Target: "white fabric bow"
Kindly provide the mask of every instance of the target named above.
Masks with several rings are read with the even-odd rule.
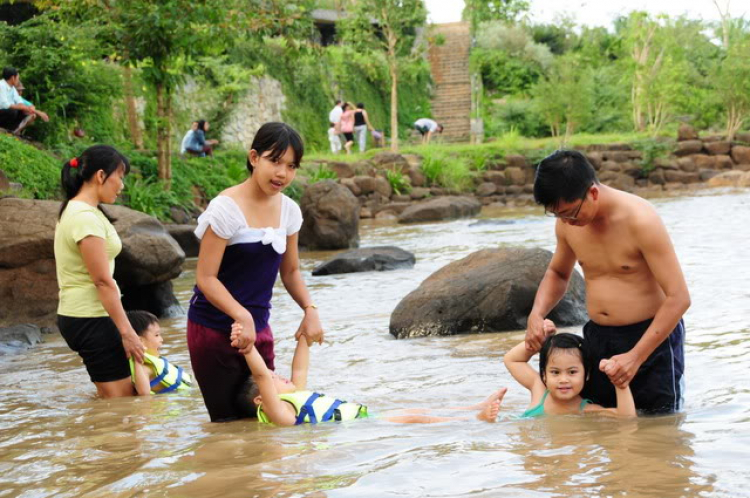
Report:
[[[270,227],[265,228],[261,229],[262,235],[260,240],[263,245],[268,245],[270,244],[277,253],[282,254],[285,252],[286,246],[286,238],[284,233],[281,233],[275,229]]]

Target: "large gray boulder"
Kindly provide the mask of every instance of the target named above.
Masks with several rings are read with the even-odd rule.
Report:
[[[509,248],[481,250],[441,268],[401,301],[392,313],[390,323],[390,333],[397,338],[406,338],[517,330],[525,328],[528,314],[531,310],[538,286],[552,257],[552,253],[543,249]],[[574,270],[567,294],[549,316],[559,326],[581,324],[587,320],[584,280],[578,272]]]
[[[198,257],[200,246],[200,241],[195,234],[196,226],[191,224],[185,224],[183,225],[166,225],[165,227],[169,233],[181,247],[184,252],[186,257]]]
[[[374,271],[387,271],[413,267],[416,263],[414,254],[397,247],[389,246],[381,246],[351,250],[337,255],[330,260],[320,265],[313,270],[312,275],[317,276],[346,273]]]
[[[43,342],[42,335],[43,331],[38,327],[31,324],[20,324],[12,327],[0,327],[0,355],[17,353],[24,351],[37,344]]]
[[[479,214],[481,210],[481,204],[476,198],[470,197],[446,196],[441,197],[421,202],[411,206],[402,212],[398,219],[399,223],[414,223],[447,220],[475,216]]]
[[[60,202],[7,198],[0,201],[0,325],[14,325],[20,323],[33,323],[39,325],[54,325],[58,299],[58,289],[54,256],[54,234]],[[104,210],[116,219],[114,225],[123,242],[123,248],[115,263],[115,277],[126,301],[133,294],[147,304],[146,309],[160,316],[172,315],[179,305],[173,294],[164,295],[164,287],[181,272],[185,254],[159,221],[147,215],[119,206],[106,206]],[[152,292],[159,287],[158,296]]]
[[[360,205],[357,199],[349,189],[330,180],[326,180],[315,184],[307,188],[301,200],[300,205],[304,220],[299,237],[299,244],[309,249],[334,250],[354,248],[359,246],[359,223]]]

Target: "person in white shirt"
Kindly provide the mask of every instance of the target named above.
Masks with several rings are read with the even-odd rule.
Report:
[[[417,120],[414,124],[415,129],[421,133],[422,137],[422,144],[426,144],[430,142],[432,135],[436,132],[441,134],[444,129],[442,125],[431,119],[427,118],[422,118]]]
[[[2,74],[3,78],[0,82],[0,127],[10,130],[15,135],[19,135],[38,117],[46,122],[50,119],[47,114],[39,110],[20,97],[15,87],[19,84],[20,78],[18,70],[11,67],[5,67]]]
[[[330,111],[329,116],[329,123],[333,128],[333,132],[339,141],[338,149],[335,153],[341,150],[341,133],[342,135],[341,126],[341,117],[343,113],[343,108],[341,100],[336,100],[334,108]],[[331,140],[331,147],[333,152],[334,145]],[[329,129],[329,141],[330,139],[331,133]]]

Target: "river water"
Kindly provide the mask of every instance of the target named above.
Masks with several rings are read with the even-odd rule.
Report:
[[[704,191],[690,197],[653,199],[671,234],[688,281],[693,303],[687,315],[687,395],[685,411],[679,415],[628,421],[576,416],[522,421],[514,418],[528,405],[528,393],[511,379],[501,362],[502,354],[522,339],[522,332],[396,340],[387,332],[390,313],[400,300],[440,267],[479,249],[510,245],[554,249],[553,223],[534,208],[483,213],[483,217],[503,217],[513,223],[472,227],[473,220],[411,226],[372,224],[361,227],[362,246],[397,245],[417,254],[416,268],[405,271],[310,277],[311,269],[331,254],[306,253],[301,256],[304,273],[327,330],[327,342],[311,350],[310,388],[367,405],[374,413],[404,407],[440,408],[478,402],[500,386],[509,386],[498,424],[468,420],[428,425],[400,425],[379,419],[289,428],[260,427],[254,420],[210,425],[199,392],[144,399],[97,400],[79,358],[56,335],[26,354],[0,357],[3,396],[0,400],[0,496],[40,497],[161,496],[188,497],[351,497],[537,497],[560,496],[727,497],[750,496],[750,346],[748,266],[749,192]],[[300,312],[280,286],[276,292],[272,322],[277,339],[277,371],[288,374]],[[174,363],[190,368],[185,337],[185,317],[164,321],[165,355]],[[195,262],[190,260],[175,286],[184,305],[191,295]]]

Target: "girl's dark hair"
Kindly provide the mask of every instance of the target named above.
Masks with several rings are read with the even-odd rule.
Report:
[[[149,327],[154,324],[158,324],[158,318],[150,312],[141,310],[133,310],[126,313],[128,319],[131,325],[138,336],[142,336]]]
[[[205,129],[206,120],[198,120],[197,123],[197,129],[202,131],[205,133],[206,130]]]
[[[581,356],[584,372],[584,378],[587,380],[590,368],[589,361],[589,354],[587,344],[584,338],[574,334],[568,333],[559,333],[550,336],[546,339],[539,353],[539,371],[542,381],[546,386],[546,366],[551,355],[555,350],[562,349],[573,349],[578,351]]]
[[[262,125],[255,136],[251,146],[251,150],[255,150],[259,157],[268,151],[269,153],[266,157],[271,160],[275,161],[279,159],[286,153],[287,149],[291,147],[294,153],[294,164],[298,168],[304,155],[304,146],[301,136],[290,126],[281,122],[270,122]],[[252,175],[253,167],[248,156],[247,163],[247,168]]]
[[[126,175],[130,170],[130,164],[126,157],[113,147],[106,145],[95,145],[87,149],[78,157],[67,161],[63,166],[61,174],[61,184],[65,199],[62,204],[58,215],[61,217],[70,200],[78,194],[84,183],[90,181],[99,170],[104,171],[107,180],[120,166],[124,167]],[[75,167],[71,166],[71,162],[78,163]],[[113,220],[104,213],[111,222]]]
[[[342,104],[342,111],[346,111],[349,107],[351,107],[349,103],[347,102],[346,102]]]
[[[555,210],[561,200],[571,202],[581,199],[592,185],[599,184],[594,168],[582,153],[572,150],[558,150],[545,158],[538,164],[533,189],[534,198],[536,203]]]
[[[257,413],[258,405],[255,404],[254,400],[260,393],[259,387],[257,385],[253,380],[250,376],[240,388],[235,399],[235,405],[242,418],[257,418]]]
[[[364,103],[357,103],[356,107],[359,109],[364,109],[365,107]]]

